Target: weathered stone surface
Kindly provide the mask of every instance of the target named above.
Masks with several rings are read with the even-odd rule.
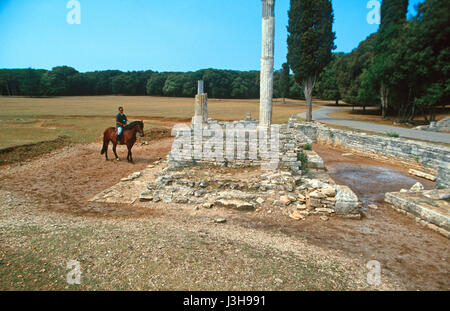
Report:
[[[139,199],[141,202],[152,201],[153,199],[153,192],[147,191],[145,191],[141,193]]]
[[[287,206],[288,205],[291,203],[291,199],[287,196],[281,196],[279,200],[281,202],[285,205]]]
[[[354,192],[350,188],[346,186],[338,185],[337,187],[336,202],[335,207],[336,213],[343,215],[348,214],[359,214],[359,205],[358,198]]]
[[[298,211],[294,211],[289,214],[289,217],[295,220],[301,220],[305,219],[305,216]]]
[[[319,190],[315,190],[315,191],[309,193],[309,194],[311,198],[320,199],[328,197]]]
[[[436,123],[436,127],[437,127],[439,131],[450,131],[450,117],[447,117],[437,122]]]
[[[436,179],[436,176],[420,171],[414,169],[410,169],[408,172],[413,175],[423,178],[433,181],[437,180]]]
[[[200,125],[192,124],[190,128],[181,129],[177,132],[171,151],[168,156],[169,161],[168,166],[172,169],[187,167],[194,165],[209,165],[235,167],[261,166],[263,168],[274,170],[281,167],[286,168],[297,174],[301,174],[300,169],[302,164],[298,159],[298,155],[301,150],[301,146],[304,142],[309,140],[306,136],[298,132],[286,125],[280,125],[278,131],[274,128],[269,128],[266,135],[261,133],[265,131],[265,128],[258,127],[258,122],[253,120],[247,120],[231,122],[220,122],[209,119],[207,123],[202,121]],[[269,145],[272,135],[278,137],[279,145],[279,149],[268,151],[259,149],[264,142],[260,140],[258,145],[255,137],[267,138]],[[218,132],[223,133],[225,139],[215,142],[219,146],[213,145],[215,152],[211,147],[211,138]],[[234,153],[235,157],[229,157],[229,151]],[[235,139],[228,140],[229,135]],[[191,138],[199,136],[196,140]]]
[[[208,186],[208,182],[204,181],[202,181],[199,183],[199,187],[206,188]]]
[[[131,181],[140,177],[143,174],[140,172],[136,172],[134,173],[133,173],[127,177],[121,179],[121,181]]]
[[[424,190],[424,186],[419,182],[417,182],[417,183],[413,185],[410,189],[411,192],[418,192]]]
[[[321,208],[322,206],[321,201],[320,199],[310,198],[309,201],[310,208]]]
[[[444,191],[440,193],[434,193],[430,191],[424,191],[420,192],[407,192],[403,193],[399,192],[387,193],[385,195],[385,201],[393,205],[397,209],[417,217],[424,224],[430,223],[441,228],[450,233],[450,205],[445,198],[444,200],[439,200],[440,197],[446,197]],[[450,189],[446,191],[450,192]]]
[[[259,197],[256,199],[256,202],[259,204],[263,204],[265,201],[263,198]]]
[[[284,207],[287,206],[285,203],[278,200],[274,200],[273,203],[273,205],[280,207]]]
[[[321,192],[328,197],[335,197],[336,193],[336,189],[333,187],[329,186],[325,186],[325,187],[321,189]]]
[[[415,127],[415,129],[420,130],[431,131],[442,132],[446,132],[450,131],[450,117],[448,117],[436,122],[432,122],[428,125],[423,125]]]
[[[427,190],[422,192],[423,195],[428,198],[434,200],[449,200],[450,198],[450,188],[446,188],[448,189],[443,189]]]
[[[445,167],[439,167],[437,171],[438,171],[438,175],[436,181],[436,188],[441,189],[446,188],[450,188],[450,163],[447,163]]]
[[[263,0],[262,36],[262,49],[260,78],[260,126],[266,126],[271,124],[272,120],[272,108],[273,86],[274,47],[275,26],[274,15],[274,0]]]
[[[423,166],[434,169],[439,171],[439,168],[444,168],[450,170],[448,166],[450,162],[450,147],[408,139],[387,137],[376,135],[368,135],[363,133],[345,130],[333,129],[316,122],[291,122],[290,126],[299,132],[307,136],[312,140],[316,142],[338,146],[342,146],[354,153],[379,157],[389,157],[409,161],[411,164],[418,163],[417,167]],[[450,177],[441,176],[448,182],[445,186],[450,186]]]
[[[202,207],[205,208],[209,209],[213,207],[214,205],[214,204],[210,202],[207,202],[203,204]]]
[[[179,196],[180,197],[175,197],[174,202],[180,204],[185,204],[189,202],[189,199],[188,198]]]
[[[316,208],[315,212],[316,211],[322,213],[326,213],[331,214],[335,212],[335,210],[330,208]]]
[[[239,210],[253,210],[255,206],[251,203],[246,201],[234,199],[219,199],[214,202],[215,206],[220,206],[228,208],[231,208]]]
[[[295,207],[299,210],[306,210],[307,208],[306,204],[299,204]]]
[[[322,158],[314,151],[310,150],[305,150],[304,153],[305,153],[307,157],[308,163],[309,168],[316,169],[325,169],[324,163]]]

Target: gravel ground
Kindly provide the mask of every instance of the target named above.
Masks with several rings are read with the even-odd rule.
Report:
[[[240,212],[221,208],[205,209],[187,205],[157,204],[112,204],[87,202],[91,197],[116,183],[122,178],[142,169],[168,153],[172,139],[165,138],[146,145],[137,145],[133,150],[136,164],[132,165],[122,161],[106,161],[99,154],[100,144],[78,145],[65,148],[19,166],[3,167],[0,173],[0,290],[185,290],[373,290],[402,289],[448,289],[448,268],[448,243],[431,233],[426,235],[432,243],[428,251],[440,264],[434,274],[428,275],[428,283],[422,283],[411,277],[417,270],[406,276],[395,264],[382,268],[381,285],[368,285],[366,262],[377,258],[378,252],[371,243],[372,236],[364,237],[358,230],[367,224],[361,221],[332,218],[325,222],[318,217],[310,217],[303,222],[290,219],[277,207],[270,211]],[[65,279],[71,269],[66,266],[69,260],[79,260],[81,271],[81,284],[69,285]],[[226,223],[215,223],[216,218],[226,218]],[[398,226],[405,232],[405,226],[400,222]],[[123,156],[125,151],[119,148],[119,156]]]

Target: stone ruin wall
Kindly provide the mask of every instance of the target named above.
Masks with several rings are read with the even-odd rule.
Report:
[[[304,135],[300,135],[292,128],[287,125],[274,125],[264,128],[258,127],[258,121],[249,118],[245,120],[232,122],[220,122],[209,119],[206,123],[200,122],[196,123],[195,118],[190,127],[182,128],[176,131],[176,135],[171,151],[168,156],[169,167],[174,168],[186,167],[194,165],[208,165],[232,167],[247,167],[256,166],[276,168],[286,168],[295,173],[300,174],[302,164],[298,156],[302,151],[302,145],[310,140]],[[280,143],[275,144],[276,140]]]
[[[433,173],[438,175],[436,182],[438,188],[450,188],[450,148],[445,146],[399,138],[385,137],[377,135],[369,135],[365,133],[330,128],[320,123],[309,123],[301,122],[291,119],[289,123],[292,128],[305,135],[313,141],[334,146],[340,147],[365,156],[371,156],[376,158],[393,159],[404,161],[410,167],[421,169],[425,168]]]

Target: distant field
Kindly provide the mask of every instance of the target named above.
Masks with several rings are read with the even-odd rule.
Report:
[[[168,125],[177,121],[188,121],[194,114],[194,98],[186,98],[157,97],[143,96],[93,96],[79,97],[74,97],[36,98],[8,97],[0,97],[0,149],[25,144],[54,139],[63,135],[68,136],[72,142],[88,143],[99,140],[104,129],[115,124],[114,118],[118,106],[123,106],[126,114],[130,120],[142,119],[146,121],[146,127]],[[218,120],[235,120],[244,119],[247,112],[251,112],[253,118],[259,119],[259,100],[245,100],[209,99],[208,104],[209,116]],[[304,112],[305,108],[301,101],[290,100],[285,104],[275,100],[273,110],[273,123],[285,123],[292,114]]]

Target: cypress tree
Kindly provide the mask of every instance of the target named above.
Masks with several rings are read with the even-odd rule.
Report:
[[[328,65],[332,59],[332,51],[336,48],[334,44],[335,34],[332,30],[334,17],[331,0],[290,0],[288,33],[289,32],[287,41],[288,45],[288,53],[287,57],[289,65],[293,71],[296,83],[303,86],[307,105],[307,110],[306,119],[309,123],[312,119],[312,93],[317,79],[324,67]]]

